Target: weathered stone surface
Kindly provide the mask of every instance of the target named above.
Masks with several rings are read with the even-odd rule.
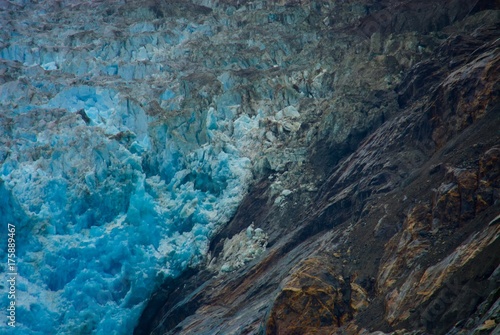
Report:
[[[305,260],[292,270],[292,274],[283,282],[280,292],[276,298],[267,323],[266,333],[273,334],[327,334],[333,332],[352,318],[355,312],[367,304],[366,298],[367,294],[359,285],[350,282],[350,278],[343,278],[335,272],[335,268],[331,266],[328,258],[313,258]]]

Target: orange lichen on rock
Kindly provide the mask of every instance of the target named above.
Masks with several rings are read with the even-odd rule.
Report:
[[[309,258],[300,264],[290,276],[285,280],[283,288],[276,298],[267,326],[267,334],[329,334],[334,330],[351,320],[356,309],[367,305],[366,299],[366,293],[359,285],[352,283],[337,274],[326,258]]]

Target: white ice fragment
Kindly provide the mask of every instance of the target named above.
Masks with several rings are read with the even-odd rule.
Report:
[[[180,216],[183,219],[185,219],[189,217],[194,214],[198,200],[196,199],[193,200],[193,201],[186,203],[183,207],[181,211]]]
[[[139,61],[145,61],[149,59],[147,51],[145,47],[140,47],[136,54],[136,60]]]
[[[281,123],[277,123],[277,130],[279,134],[282,134],[284,130],[283,124]]]
[[[268,237],[261,228],[254,229],[254,225],[252,223],[249,227],[238,234],[234,235],[231,239],[225,239],[222,254],[222,259],[224,262],[220,268],[220,272],[231,272],[242,267],[247,263],[259,256],[265,251],[267,245]]]
[[[265,134],[266,139],[270,142],[273,143],[275,140],[276,142],[276,137],[274,135],[271,131],[267,131]]]
[[[300,129],[301,123],[299,122],[294,122],[285,121],[282,125],[284,130],[291,132],[296,132]]]
[[[58,68],[55,62],[53,61],[51,62],[49,62],[41,65],[42,68],[47,71],[57,70]]]
[[[282,112],[285,117],[291,118],[293,119],[298,118],[301,116],[295,106],[288,106],[283,109]]]
[[[284,117],[283,110],[281,110],[277,112],[275,116],[275,119],[278,120],[282,120]]]
[[[246,231],[247,238],[250,238],[248,239],[252,238],[254,231],[253,224],[249,226]]]

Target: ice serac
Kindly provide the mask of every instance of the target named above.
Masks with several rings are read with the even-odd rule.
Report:
[[[163,277],[176,275],[186,267],[197,263],[207,247],[207,242],[213,231],[230,218],[246,189],[251,174],[248,159],[241,156],[237,150],[225,150],[217,139],[187,148],[175,143],[168,131],[163,139],[151,130],[148,117],[139,106],[113,92],[82,86],[60,92],[44,106],[35,106],[28,111],[7,110],[3,115],[1,182],[2,192],[2,228],[9,223],[17,224],[17,253],[19,268],[17,294],[18,332],[23,333],[129,333],[133,328],[147,296]],[[145,170],[150,168],[148,160],[154,149],[161,150],[161,156],[173,157],[157,167],[159,174]],[[226,145],[231,146],[232,139],[228,137]]]
[[[131,334],[148,298],[165,278],[176,276],[188,267],[198,264],[205,256],[210,237],[232,217],[252,178],[251,163],[242,147],[251,147],[249,134],[258,122],[258,117],[229,112],[225,98],[218,99],[220,105],[191,105],[189,80],[181,83],[171,78],[191,73],[169,70],[169,66],[184,66],[184,47],[193,37],[211,35],[210,27],[172,13],[172,20],[155,21],[158,14],[144,3],[130,8],[113,2],[77,4],[70,2],[47,1],[40,4],[2,1],[0,12],[2,31],[0,49],[0,224],[6,233],[8,223],[16,225],[16,251],[18,270],[16,292],[16,328],[12,329],[2,320],[0,332],[13,331],[17,334]],[[0,297],[1,306],[8,306],[7,294]],[[182,11],[183,4],[172,5],[173,11]],[[6,239],[1,239],[0,248],[6,251]],[[107,22],[114,12],[119,12],[112,23]],[[2,308],[2,319],[7,320],[6,308]],[[4,274],[8,271],[3,264],[0,271]]]

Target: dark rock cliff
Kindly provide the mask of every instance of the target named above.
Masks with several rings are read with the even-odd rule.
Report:
[[[208,12],[235,23],[234,34],[250,34],[256,40],[272,39],[283,50],[270,56],[276,67],[264,67],[266,54],[251,59],[252,51],[228,51],[235,63],[246,62],[245,70],[232,70],[230,75],[246,95],[241,97],[241,107],[250,112],[268,93],[274,104],[286,106],[292,99],[301,114],[299,125],[287,124],[285,130],[273,129],[267,139],[283,137],[278,151],[268,150],[254,171],[256,178],[233,218],[212,240],[206,265],[187,270],[181,277],[168,280],[150,298],[134,334],[406,334],[498,334],[500,330],[500,83],[500,9],[498,1],[265,1],[221,1],[199,1]],[[253,224],[269,235],[265,252],[230,272],[214,270],[224,256],[226,242]],[[204,81],[202,72],[187,83]],[[314,34],[318,42],[303,43]],[[235,46],[230,43],[217,46],[229,49]],[[260,18],[273,24],[263,25]]]

